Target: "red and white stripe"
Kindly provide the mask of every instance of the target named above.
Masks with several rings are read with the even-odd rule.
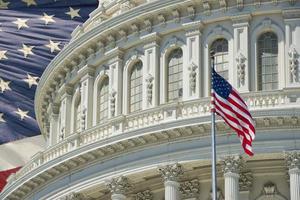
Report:
[[[238,93],[235,89],[233,89],[227,99],[225,99],[212,90],[212,102],[214,106],[213,112],[215,112],[224,119],[224,120],[230,127],[236,131],[241,141],[242,146],[244,150],[248,155],[253,156],[252,146],[252,142],[255,137],[255,129],[253,120],[251,115],[247,107],[247,106]]]

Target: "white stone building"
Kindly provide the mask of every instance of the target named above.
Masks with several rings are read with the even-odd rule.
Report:
[[[35,155],[30,162],[18,172],[9,178],[9,183],[0,195],[0,199],[17,200],[22,199],[43,200],[71,199],[98,200],[206,200],[211,199],[210,124],[210,64],[209,53],[213,48],[216,53],[216,69],[240,92],[247,103],[255,120],[257,132],[253,145],[255,156],[250,158],[244,154],[236,134],[221,120],[217,120],[218,200],[300,200],[300,150],[300,111],[300,2],[296,0],[160,0],[101,0],[98,9],[93,12],[88,21],[74,31],[71,41],[49,65],[40,81],[36,95],[35,105],[37,119],[48,145],[46,150]]]

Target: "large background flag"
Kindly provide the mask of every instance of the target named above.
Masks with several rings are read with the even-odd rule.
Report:
[[[252,142],[255,137],[255,129],[253,120],[245,102],[242,99],[236,90],[221,76],[212,68],[212,86],[213,84],[212,95],[213,99],[214,109],[217,114],[222,117],[227,124],[236,131],[241,141],[242,146],[245,152],[246,153],[251,156],[253,155],[252,146]]]
[[[16,169],[27,161],[35,153],[44,148],[43,140],[40,136],[40,131],[35,118],[33,102],[36,86],[44,70],[57,53],[67,44],[74,29],[88,18],[90,12],[94,10],[98,5],[98,0],[0,0],[0,183],[4,183],[8,173],[16,171],[11,169]]]

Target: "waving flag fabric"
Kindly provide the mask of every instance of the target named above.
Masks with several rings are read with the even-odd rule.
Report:
[[[246,103],[242,99],[237,91],[221,76],[212,68],[212,87],[213,85],[212,94],[213,98],[214,110],[218,115],[222,117],[227,124],[233,129],[235,130],[239,137],[241,141],[242,146],[246,154],[253,156],[252,146],[252,142],[255,137],[255,129],[252,117],[248,109]]]
[[[98,5],[98,0],[0,0],[0,145],[25,138],[40,135],[40,131],[35,118],[33,102],[36,86],[44,70],[57,53],[67,44],[74,29],[88,18],[90,12],[94,10]],[[2,167],[0,161],[0,170],[7,170]]]

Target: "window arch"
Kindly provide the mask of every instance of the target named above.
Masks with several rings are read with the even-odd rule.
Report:
[[[169,102],[173,101],[182,99],[183,89],[183,85],[182,81],[183,77],[183,53],[181,48],[178,48],[171,51],[167,59],[167,101]]]
[[[97,102],[98,102],[98,106],[97,106],[99,110],[97,112],[98,114],[97,119],[98,117],[98,122],[100,122],[108,118],[108,110],[109,92],[109,78],[106,76],[102,81],[99,87],[98,97]]]
[[[132,112],[138,111],[142,109],[142,96],[143,84],[142,86],[143,81],[143,77],[142,73],[143,63],[140,61],[138,61],[132,66],[130,74],[129,89],[130,89],[129,94],[130,94],[129,97],[130,102],[129,105],[129,111]]]
[[[74,132],[80,132],[81,116],[81,98],[82,97],[78,96],[75,102],[74,111],[74,129],[73,127]]]
[[[277,35],[276,35],[272,32],[268,32],[261,34],[257,41],[258,45],[258,89],[261,90],[271,90],[278,89],[278,42]]]
[[[215,53],[215,69],[221,76],[227,80],[228,80],[228,67],[229,59],[228,46],[228,42],[226,39],[222,38],[221,38],[214,41],[211,46],[211,51],[212,49]]]

